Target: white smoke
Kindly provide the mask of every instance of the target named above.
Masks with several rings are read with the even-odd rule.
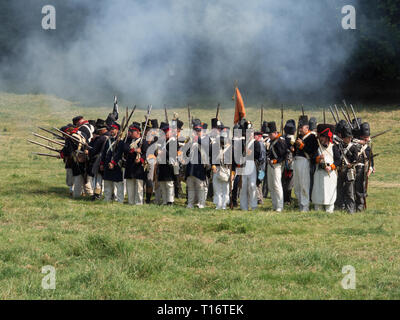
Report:
[[[226,0],[206,0],[98,1],[68,0],[66,10],[80,10],[84,7],[89,13],[84,23],[79,25],[71,38],[63,38],[57,43],[57,30],[49,31],[39,30],[33,31],[22,44],[21,49],[23,53],[19,59],[1,66],[3,89],[9,80],[3,76],[11,73],[23,74],[17,85],[27,91],[35,90],[89,103],[95,101],[109,102],[114,94],[118,94],[125,103],[161,105],[165,103],[192,103],[198,100],[229,98],[232,94],[234,80],[238,80],[243,93],[255,99],[259,97],[283,100],[320,96],[328,98],[334,95],[340,72],[352,50],[341,26],[341,6],[356,1],[287,0],[256,0],[252,1]],[[63,28],[63,12],[57,11],[57,28]],[[74,23],[69,23],[68,28],[74,28]],[[36,30],[41,22],[37,21]],[[57,1],[53,4],[57,10]]]

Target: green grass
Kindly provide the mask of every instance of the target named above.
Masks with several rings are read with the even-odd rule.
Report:
[[[299,213],[288,207],[282,214],[272,213],[270,198],[255,212],[215,211],[211,204],[204,210],[187,210],[180,199],[175,207],[148,205],[140,207],[70,199],[65,184],[65,171],[60,160],[39,157],[29,154],[39,149],[25,141],[38,126],[62,126],[78,113],[90,118],[105,117],[112,107],[84,108],[75,103],[43,95],[17,95],[1,93],[0,101],[0,298],[5,299],[400,299],[400,225],[398,196],[400,171],[398,165],[400,114],[395,108],[364,108],[360,115],[371,123],[373,133],[392,127],[392,132],[376,139],[374,151],[382,154],[376,159],[377,172],[370,180],[370,192],[367,212],[353,215],[338,211],[331,215],[319,212]],[[344,276],[341,271],[346,264],[356,267],[357,290],[345,290],[339,285]],[[49,264],[56,268],[56,290],[43,290],[41,268]],[[194,115],[209,123],[215,110],[193,108]],[[225,124],[231,124],[233,116],[232,106],[226,106],[220,112]],[[265,117],[279,122],[280,109],[272,107],[264,110]],[[248,106],[248,118],[259,123],[259,109]],[[285,119],[298,117],[299,110],[289,110],[285,115]],[[141,121],[145,110],[139,110],[134,119]],[[185,120],[186,109],[176,108],[182,119]],[[155,114],[160,120],[163,116],[163,110],[156,110]],[[321,111],[313,110],[310,114],[321,118]]]

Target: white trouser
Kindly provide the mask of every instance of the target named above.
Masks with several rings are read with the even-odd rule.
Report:
[[[323,211],[321,210],[325,209],[325,211],[329,213],[333,213],[334,209],[334,204],[330,205],[313,205],[315,206],[315,210],[318,211]]]
[[[249,174],[241,175],[242,184],[241,182],[240,199],[240,206],[242,210],[257,209],[257,187],[256,183],[257,177],[257,173],[255,165],[251,164],[254,167],[248,172],[244,171]],[[250,164],[247,163],[246,166]]]
[[[226,207],[229,202],[229,181],[226,182],[222,181],[218,178],[216,173],[214,173],[213,176],[213,201],[216,206],[216,209],[226,209]]]
[[[66,171],[66,184],[70,189],[70,191],[72,191],[73,183],[73,172],[71,168],[67,168]]]
[[[157,184],[159,184],[159,187],[162,199],[162,204],[165,205],[169,202],[173,203],[175,194],[174,193],[174,182],[172,181],[161,181]]]
[[[112,181],[108,180],[104,180],[104,199],[106,202],[111,201],[113,193],[114,193],[114,188],[116,189],[115,198],[116,196],[116,201],[123,203],[124,199],[124,185],[123,181],[117,182]]]
[[[129,204],[142,205],[143,203],[143,180],[135,179],[126,179],[125,182],[127,192],[128,196],[128,202]]]
[[[188,176],[186,182],[188,190],[188,203],[187,207],[192,209],[194,205],[197,204],[199,208],[204,208],[205,206],[206,195],[205,194],[205,186],[206,182],[199,179],[193,176]]]
[[[300,211],[309,211],[310,195],[309,196],[310,189],[310,164],[309,160],[303,157],[295,157],[293,164],[293,172],[294,188],[295,194],[298,200]]]
[[[283,199],[282,176],[282,164],[275,164],[271,166],[269,165],[267,173],[268,183],[270,193],[271,197],[273,210],[278,211],[284,210],[283,209]]]
[[[79,198],[82,194],[82,189],[86,195],[93,195],[93,189],[92,191],[90,180],[88,179],[86,184],[84,183],[84,179],[82,175],[78,175],[73,177],[73,198]]]
[[[90,180],[91,186],[95,194],[101,194],[102,186],[103,179],[102,178],[101,174],[98,173],[97,176],[93,177],[89,176],[88,178],[89,182]]]

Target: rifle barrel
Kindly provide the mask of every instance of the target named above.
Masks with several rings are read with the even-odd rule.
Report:
[[[91,149],[93,148],[86,143],[87,142],[82,142],[78,139],[54,127],[53,128],[53,129],[70,138],[74,141],[80,143],[81,143],[87,147],[87,148]]]
[[[357,117],[353,107],[351,103],[350,105],[351,109],[355,120],[358,128],[360,131],[360,125],[357,119]]]
[[[35,141],[30,140],[26,140],[29,142],[33,144],[35,144],[43,147],[48,149],[52,151],[59,152],[61,152],[61,150],[58,150],[49,146],[47,146],[43,144],[39,143]]]
[[[34,133],[32,132],[33,135],[40,138],[50,142],[64,147],[64,143],[50,139],[44,136],[38,135],[40,134]]]
[[[38,127],[39,129],[46,132],[51,134],[56,137],[60,139],[65,140],[64,137],[57,134],[49,130],[42,127]]]
[[[391,129],[387,129],[389,130],[386,130],[375,135],[370,138],[373,139],[382,135],[390,131],[391,131]]]
[[[338,122],[335,116],[331,106],[329,106],[329,109],[336,124],[338,123]]]

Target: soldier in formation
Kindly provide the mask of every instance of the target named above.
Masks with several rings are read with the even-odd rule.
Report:
[[[175,198],[183,195],[181,184],[185,182],[187,189],[187,208],[202,208],[206,206],[207,193],[211,194],[215,208],[224,210],[240,203],[240,210],[255,210],[263,201],[269,191],[272,202],[272,209],[277,212],[283,211],[285,203],[292,203],[292,189],[297,199],[299,210],[303,212],[309,211],[312,203],[315,210],[324,210],[330,213],[335,210],[344,210],[350,213],[365,210],[369,175],[375,171],[369,124],[356,117],[352,122],[340,119],[335,125],[320,123],[304,114],[300,116],[297,125],[294,119],[289,119],[279,133],[275,121],[261,123],[261,131],[255,131],[250,121],[242,119],[234,126],[232,131],[216,118],[211,120],[212,132],[206,132],[207,124],[198,119],[191,120],[190,127],[192,132],[185,136],[180,135],[184,124],[175,114],[172,121],[158,123],[158,119],[149,119],[142,123],[134,121],[120,125],[117,121],[118,113],[114,111],[104,120],[91,121],[79,116],[73,118],[71,123],[59,129],[58,143],[63,146],[59,156],[65,163],[67,185],[73,198],[78,198],[84,195],[91,196],[94,201],[104,196],[105,201],[125,202],[124,182],[126,186],[127,203],[134,205],[151,204],[153,196],[155,204],[174,205]]]

